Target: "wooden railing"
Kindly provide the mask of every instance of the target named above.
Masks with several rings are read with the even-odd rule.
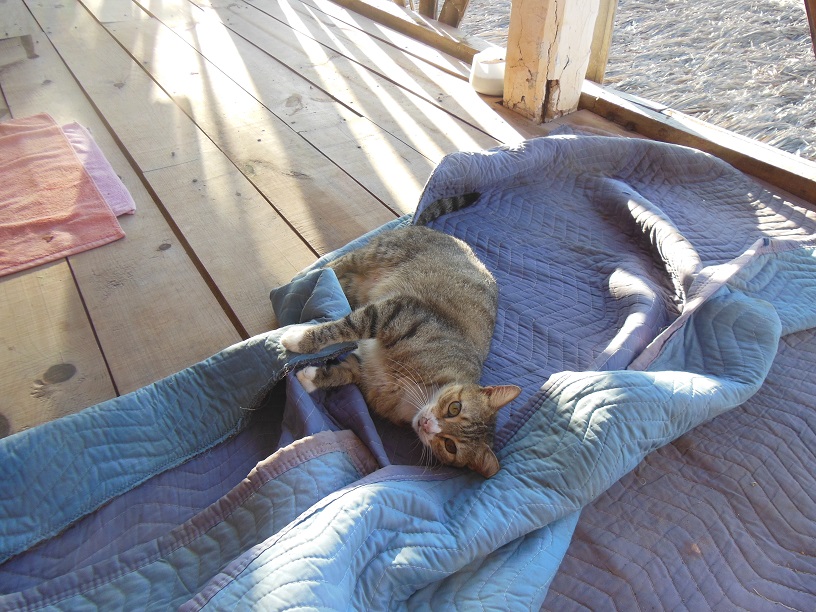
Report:
[[[608,57],[617,5],[617,0],[512,0],[507,49],[504,102],[507,107],[538,122],[551,120],[578,108],[584,78],[602,84]],[[419,0],[419,13],[452,26],[458,26],[468,6],[468,0],[446,0],[436,17],[437,0]],[[816,51],[816,0],[804,0],[815,55]],[[402,6],[406,0],[393,0]]]
[[[585,109],[646,137],[693,147],[720,157],[741,170],[812,203],[816,203],[816,166],[812,162],[694,119],[669,108],[634,100],[595,84],[603,80],[617,3],[612,0],[513,0],[511,21],[516,23],[509,36],[508,49],[524,48],[512,61],[509,53],[503,103],[539,121],[565,114],[575,108]],[[401,7],[401,0],[332,0],[468,62],[486,43]],[[581,45],[568,44],[558,32],[572,32],[571,19],[581,23]],[[812,32],[816,15],[816,0],[805,0]],[[583,6],[586,12],[565,10],[565,6]],[[561,12],[549,9],[561,3]],[[523,20],[525,27],[523,33],[518,20]],[[586,22],[594,24],[593,28],[585,28]]]
[[[609,51],[617,0],[512,0],[507,49],[504,102],[507,107],[538,122],[550,120],[577,109],[584,77],[602,83]],[[418,14],[451,26],[458,26],[468,6],[469,0],[445,0],[437,16],[438,0],[418,0]],[[401,7],[414,0],[393,0]]]
[[[439,21],[447,25],[458,27],[465,13],[470,0],[445,0],[437,16],[437,0],[419,0],[418,10],[419,14]],[[398,4],[404,6],[402,0],[394,0]]]

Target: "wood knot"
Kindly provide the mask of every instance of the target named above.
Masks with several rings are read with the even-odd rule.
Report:
[[[62,363],[51,366],[43,375],[42,380],[44,383],[51,384],[65,382],[74,376],[78,370],[73,364],[67,363]]]

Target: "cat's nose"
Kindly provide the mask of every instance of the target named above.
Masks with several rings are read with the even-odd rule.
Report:
[[[426,433],[430,433],[430,421],[427,417],[423,416],[419,418],[419,424],[421,429]]]

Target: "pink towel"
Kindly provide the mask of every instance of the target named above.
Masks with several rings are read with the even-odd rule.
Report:
[[[117,217],[122,215],[135,213],[135,203],[131,195],[97,145],[88,130],[79,124],[75,122],[61,126],[62,130],[82,163],[113,212]]]
[[[48,114],[41,114],[0,124],[0,277],[108,243],[124,237],[124,232],[96,184],[84,167],[62,130]]]

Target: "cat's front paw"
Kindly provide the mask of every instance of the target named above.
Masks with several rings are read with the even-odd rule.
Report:
[[[317,367],[313,366],[309,366],[297,372],[296,376],[307,393],[311,393],[317,389],[317,388],[314,382],[317,372]]]
[[[301,353],[303,352],[302,348],[308,327],[304,326],[294,327],[285,332],[280,338],[280,342],[288,351],[296,353]]]

